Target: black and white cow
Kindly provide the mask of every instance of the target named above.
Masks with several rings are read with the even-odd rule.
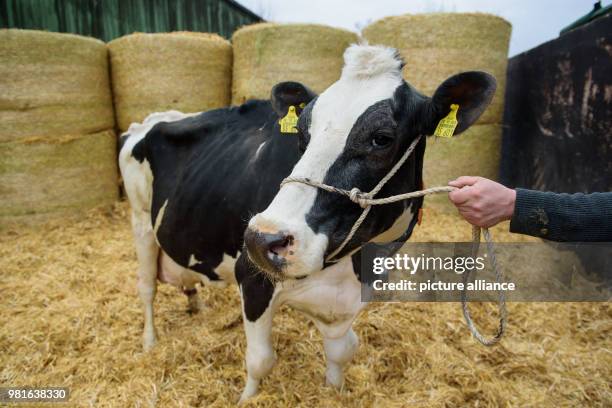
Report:
[[[120,165],[130,203],[139,265],[138,290],[145,307],[144,348],[154,345],[153,303],[157,278],[184,288],[192,308],[197,308],[196,283],[219,284],[236,280],[240,290],[247,343],[246,360],[248,374],[242,400],[256,394],[260,380],[272,369],[276,357],[270,340],[273,314],[284,303],[302,312],[315,323],[322,334],[327,361],[326,382],[338,388],[343,382],[342,368],[353,356],[359,341],[350,326],[364,305],[360,300],[359,247],[367,241],[405,241],[410,237],[423,199],[417,199],[374,207],[355,235],[338,256],[339,262],[328,264],[324,259],[343,241],[362,209],[345,197],[297,183],[278,185],[286,176],[304,177],[345,189],[371,190],[386,174],[417,135],[431,135],[439,120],[448,114],[452,103],[459,105],[457,134],[469,127],[489,104],[495,89],[495,79],[483,72],[467,72],[452,77],[442,83],[432,98],[425,97],[402,79],[402,62],[395,49],[377,46],[353,45],[346,50],[341,78],[318,97],[300,83],[284,82],[274,86],[270,101],[254,100],[239,106],[190,115],[174,112],[158,113],[131,127],[120,153]],[[378,195],[389,196],[422,188],[422,165],[426,142],[423,138],[409,159]],[[297,133],[280,133],[279,121],[293,105],[299,116]]]

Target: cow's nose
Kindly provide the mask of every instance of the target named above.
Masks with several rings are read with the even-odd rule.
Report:
[[[259,267],[270,271],[281,272],[282,268],[286,265],[286,259],[294,240],[292,235],[284,232],[272,233],[263,233],[249,227],[245,232],[244,240],[250,257]]]

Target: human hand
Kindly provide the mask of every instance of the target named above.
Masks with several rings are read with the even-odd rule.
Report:
[[[511,219],[514,211],[516,196],[516,191],[491,180],[485,178],[472,176],[462,176],[448,183],[450,185],[459,189],[449,193],[449,199],[457,208],[459,212],[467,221],[473,225],[484,228],[488,228],[495,225],[500,222]]]

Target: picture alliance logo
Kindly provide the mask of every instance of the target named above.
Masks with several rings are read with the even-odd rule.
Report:
[[[458,274],[462,274],[467,271],[475,270],[480,271],[484,269],[487,255],[475,257],[468,256],[464,257],[458,257],[426,256],[424,253],[416,257],[405,254],[397,254],[393,257],[374,257],[372,272],[378,275],[390,270],[403,271],[409,272],[412,276],[418,271],[427,271],[431,272],[438,271],[452,271]]]

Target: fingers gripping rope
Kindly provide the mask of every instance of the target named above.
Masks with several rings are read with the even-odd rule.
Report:
[[[434,187],[378,199],[374,197],[395,174],[408,158],[423,137],[420,136],[413,141],[404,154],[384,178],[368,193],[363,193],[357,187],[350,190],[342,189],[305,178],[293,177],[287,177],[281,183],[281,187],[289,183],[300,183],[344,196],[360,206],[363,210],[344,240],[326,259],[327,262],[338,262],[334,259],[350,241],[369,213],[373,205],[387,204],[431,194],[447,193],[457,189],[453,187],[447,186]],[[505,303],[505,296],[503,291],[499,291],[498,303],[500,319],[498,330],[495,336],[487,339],[477,329],[472,319],[468,308],[467,287],[470,271],[465,271],[464,276],[464,288],[461,294],[461,300],[463,312],[466,323],[472,334],[483,345],[490,346],[500,341],[505,331],[507,315]],[[482,229],[487,244],[487,248],[498,284],[502,282],[503,277],[497,263],[494,251],[494,245],[488,229]],[[478,253],[480,241],[480,228],[473,225],[473,242],[472,251],[474,257]]]

